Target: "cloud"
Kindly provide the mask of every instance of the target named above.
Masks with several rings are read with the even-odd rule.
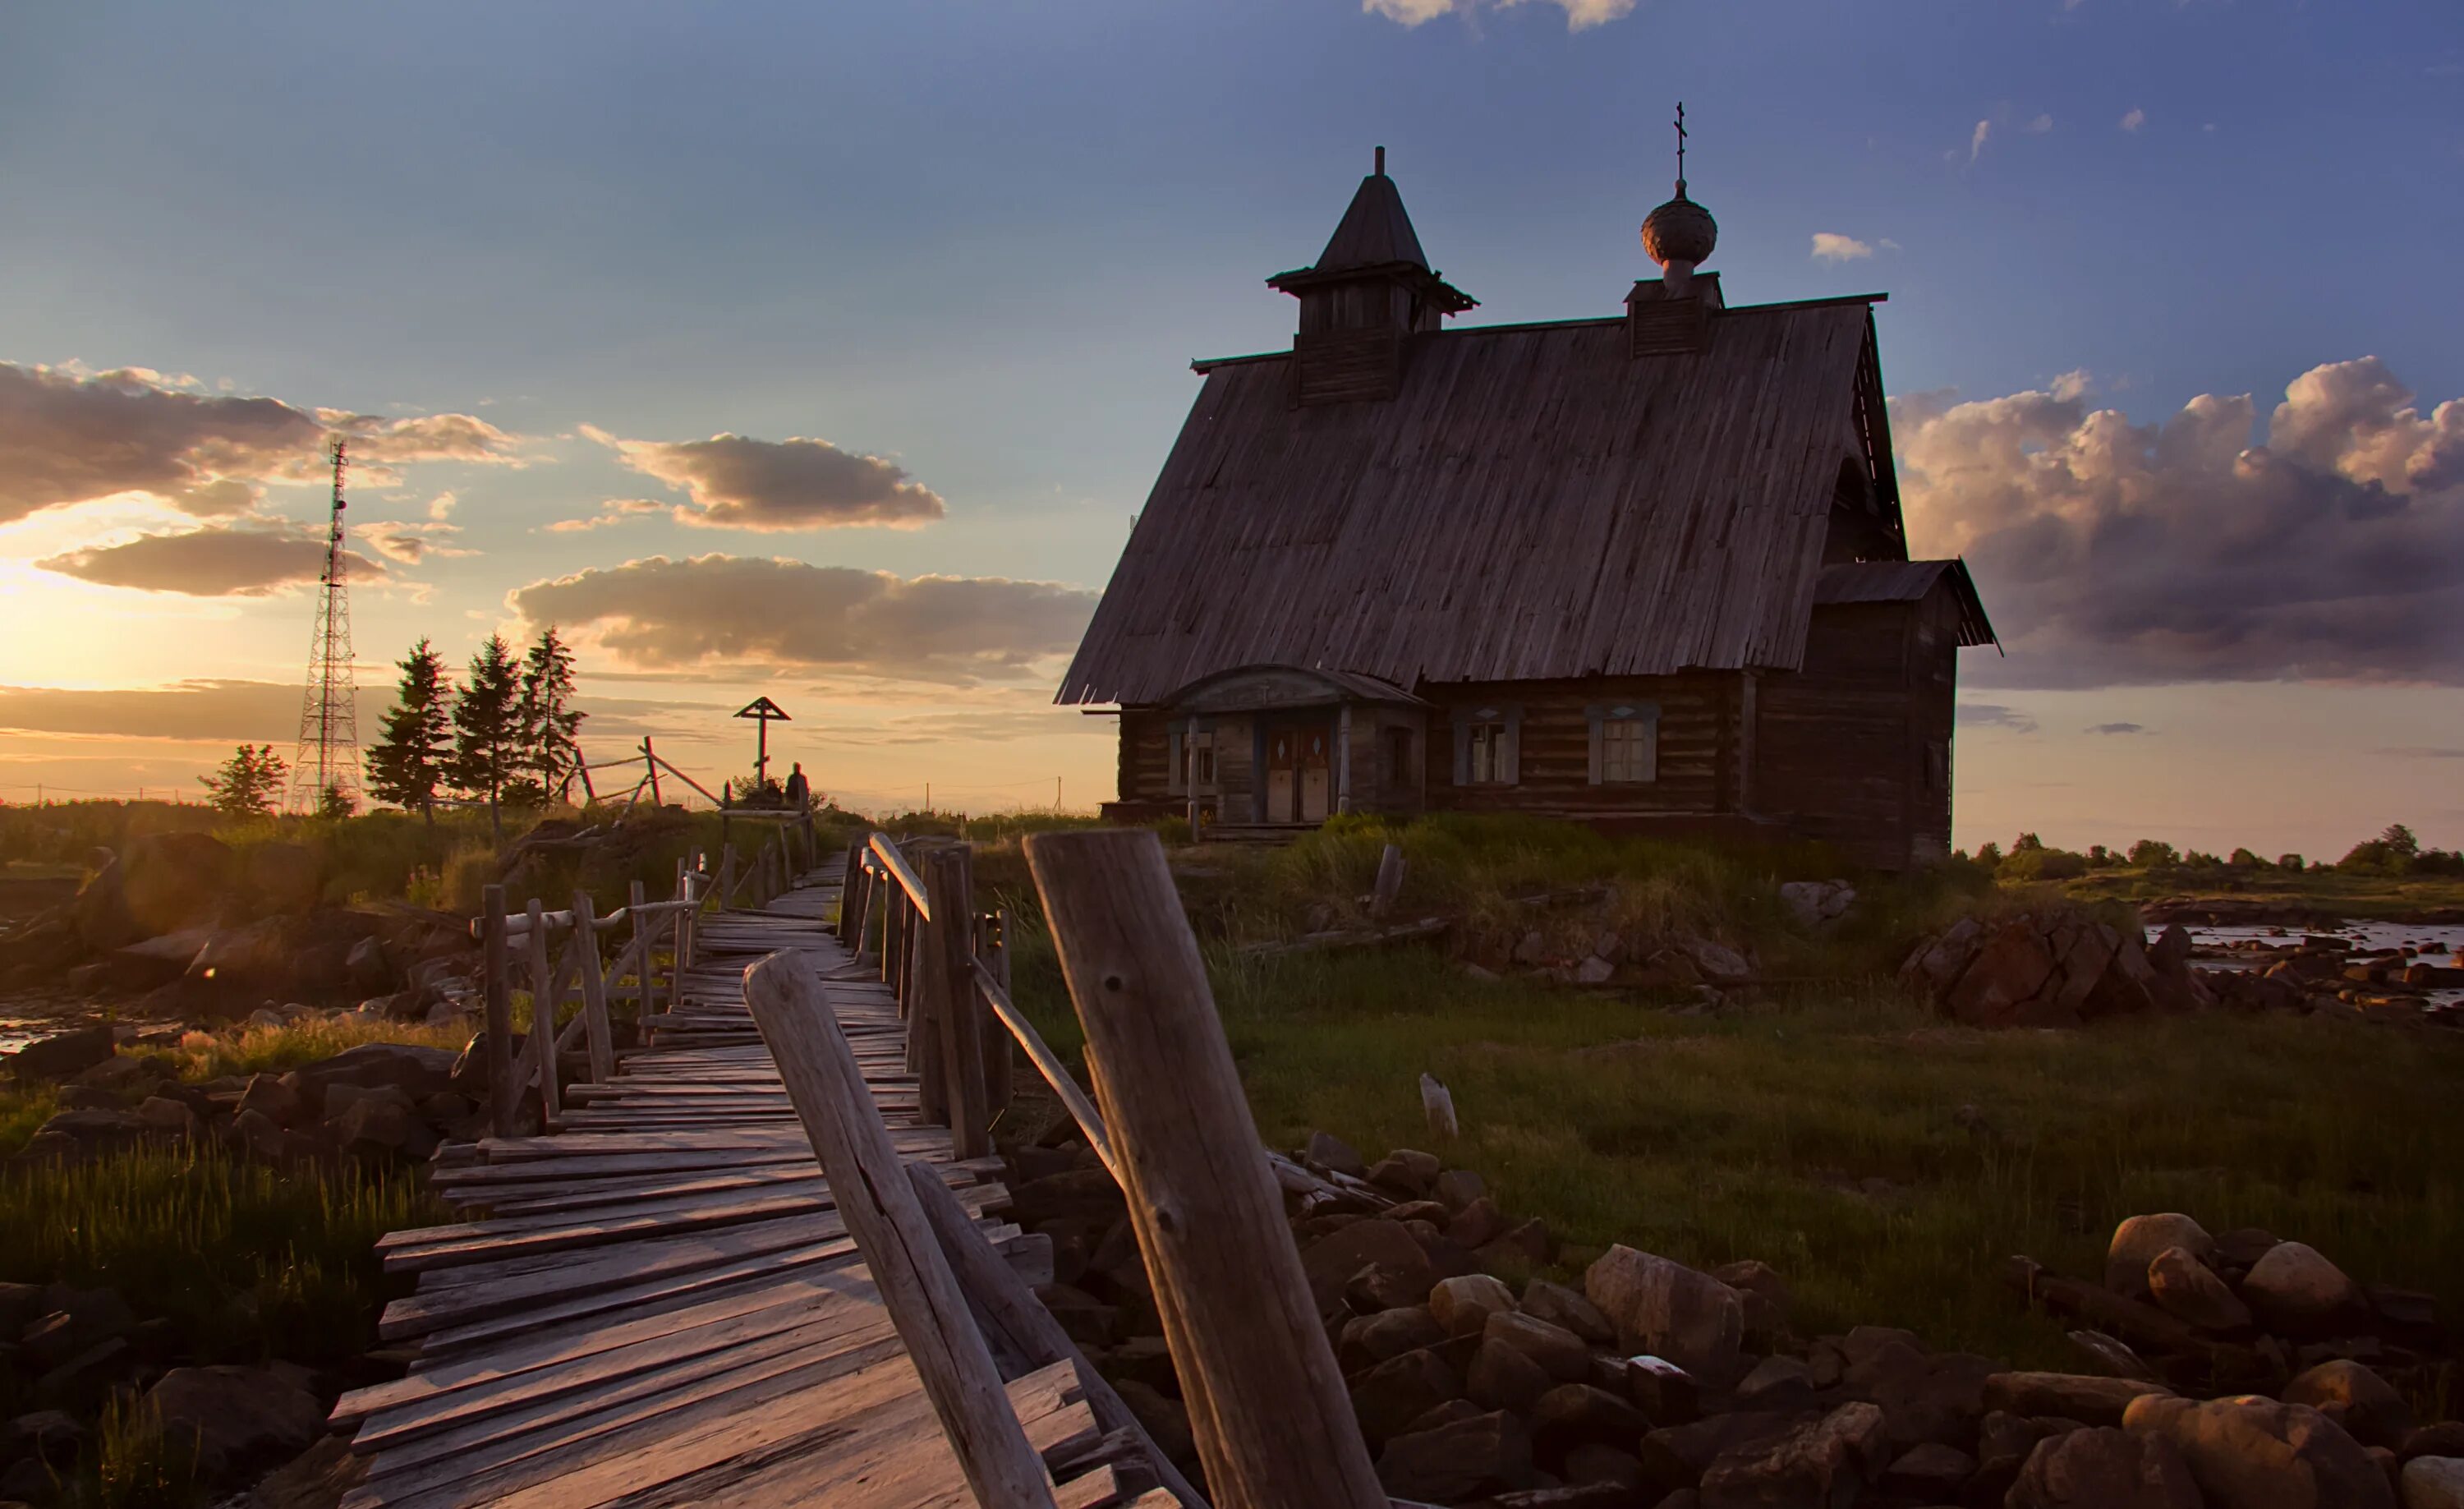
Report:
[[[1960,702],[1955,706],[1955,721],[1958,726],[2002,728],[2018,733],[2033,733],[2037,729],[2035,718],[2009,706],[2001,704]]]
[[[1815,258],[1833,261],[1844,261],[1870,257],[1875,250],[1871,244],[1844,234],[1824,232],[1813,233],[1811,254]]]
[[[2134,427],[2120,411],[2091,408],[2078,385],[1970,402],[1934,393],[1892,402],[1910,539],[1927,555],[1966,555],[2010,655],[1970,665],[2000,685],[2076,686],[2257,680],[2464,683],[2464,400],[2446,401],[2427,414],[2376,357],[2319,366],[2293,381],[2265,422],[2266,444],[2251,444],[2258,411],[2251,396],[2197,396],[2163,423]]]
[[[2372,754],[2382,756],[2416,759],[2464,759],[2464,747],[2430,746],[2391,746],[2373,749]]]
[[[2090,725],[2082,731],[2092,735],[2134,735],[2147,732],[2144,725],[2128,721],[2114,721]]]
[[[1987,120],[1979,120],[1973,128],[1970,139],[1968,157],[1971,165],[1977,160],[1988,142],[1991,134],[1991,122]]]
[[[661,511],[667,506],[653,499],[606,499],[601,504],[602,512],[596,515],[557,521],[542,526],[546,533],[573,533],[589,531],[620,523],[628,518]]]
[[[1483,0],[1362,0],[1362,12],[1380,15],[1412,29],[1437,17],[1452,13],[1469,15],[1479,9]],[[1638,0],[1545,0],[1564,11],[1570,32],[1580,32],[1622,18],[1636,10]],[[1493,9],[1509,9],[1527,0],[1487,0]]]
[[[441,521],[450,519],[458,503],[457,495],[451,489],[437,494],[426,507],[429,520]]]
[[[430,556],[445,559],[475,556],[478,552],[453,544],[462,532],[460,526],[446,522],[385,522],[363,525],[356,531],[357,538],[385,558],[407,566],[414,566]]]
[[[264,596],[291,584],[318,581],[323,573],[327,544],[321,532],[284,526],[209,527],[184,532],[142,535],[120,544],[77,550],[34,562],[38,567],[96,584],[197,596]],[[361,579],[383,578],[386,572],[375,562],[355,552],[346,552],[347,571]]]
[[[2050,385],[2050,393],[2057,400],[2065,402],[2073,401],[2086,394],[2092,387],[2091,374],[2083,367],[2058,374]]]
[[[2046,134],[2054,129],[2054,118],[2048,113],[2041,113],[2025,123],[2021,129],[2031,134]]]
[[[242,740],[286,743],[297,731],[300,694],[297,684],[231,679],[193,679],[155,688],[78,689],[0,686],[0,727],[18,732],[180,740]],[[363,689],[363,714],[372,713],[374,693]]]
[[[940,681],[1013,677],[1073,647],[1092,610],[1095,594],[1068,586],[997,578],[916,577],[769,558],[712,554],[682,560],[654,557],[530,584],[510,593],[509,604],[525,621],[587,632],[607,652],[638,668],[680,668],[711,664],[847,671]]]
[[[679,522],[711,527],[781,531],[869,524],[913,527],[944,517],[945,501],[891,460],[840,449],[825,440],[800,438],[772,442],[724,433],[703,441],[668,442],[624,439],[585,425],[582,433],[615,451],[625,467],[685,490],[692,504],[674,510]]]
[[[394,420],[324,409],[310,412],[272,398],[204,395],[195,382],[136,367],[100,372],[0,363],[0,523],[43,510],[124,494],[143,494],[201,519],[234,518],[254,510],[260,482],[315,479],[324,467],[321,452],[330,432],[350,435],[356,455],[377,463],[434,460],[514,462],[515,437],[468,415],[443,414]]]
[[[2119,128],[2126,132],[2138,132],[2145,122],[2146,115],[2143,108],[2133,107],[2120,119]]]

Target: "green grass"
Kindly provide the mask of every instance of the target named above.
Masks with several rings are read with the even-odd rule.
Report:
[[[1768,972],[1808,980],[1751,1009],[1687,1018],[1642,1000],[1468,976],[1439,948],[1243,958],[1232,943],[1287,930],[1311,906],[1350,913],[1386,835],[1339,830],[1267,854],[1176,855],[1213,873],[1183,880],[1224,1024],[1263,1135],[1284,1147],[1325,1128],[1375,1159],[1395,1146],[1421,1146],[1483,1174],[1509,1213],[1543,1216],[1565,1242],[1568,1272],[1617,1241],[1703,1265],[1757,1257],[1777,1267],[1794,1290],[1796,1329],[1811,1335],[1877,1322],[2028,1365],[2078,1365],[2058,1324],[2027,1312],[1997,1276],[2006,1257],[2022,1252],[2064,1274],[2096,1276],[2114,1224],[2141,1211],[2184,1209],[2216,1232],[2250,1224],[2314,1244],[2362,1280],[2433,1291],[2445,1314],[2464,1313],[2464,1126],[2447,1105],[2464,1063],[2464,1037],[2319,1018],[2208,1014],[2112,1023],[2081,1032],[1985,1032],[1947,1026],[1895,988],[1889,975],[1918,935],[1962,912],[2063,903],[2048,888],[1986,889],[1965,866],[1912,880],[1865,882],[1858,918],[1821,938],[1796,930],[1771,901],[1771,884],[1815,860],[1618,842],[1512,824],[1441,823],[1401,831],[1416,875],[1406,901],[1469,916],[1471,934],[1533,926],[1524,911],[1485,918],[1503,897],[1596,879],[1615,881],[1619,927],[1697,930],[1755,948]],[[1020,864],[994,853],[977,865],[1020,918],[1013,968],[1021,1005],[1065,1056],[1084,1044]],[[1454,1146],[1432,1147],[1417,1087],[1424,1070],[1450,1086],[1464,1133]],[[1597,928],[1591,907],[1548,927]]]
[[[2081,899],[2154,900],[2178,898],[2296,905],[2350,918],[2402,920],[2433,909],[2464,909],[2464,878],[2440,876],[2394,876],[2320,867],[2301,871],[2169,866],[2159,869],[2123,867],[2097,870],[2063,886],[2065,892]]]
[[[315,1175],[235,1160],[211,1148],[122,1150],[75,1164],[42,1161],[0,1168],[0,1281],[114,1287],[143,1315],[170,1318],[191,1354],[205,1361],[248,1361],[270,1357],[313,1363],[349,1358],[374,1343],[376,1317],[388,1291],[372,1246],[386,1231],[441,1221],[443,1212],[407,1173],[345,1165]]]

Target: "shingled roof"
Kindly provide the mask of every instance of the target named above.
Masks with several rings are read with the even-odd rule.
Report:
[[[1662,674],[1687,669],[1794,668],[1800,663],[1836,483],[1846,459],[1874,468],[1884,504],[1896,519],[1868,301],[1860,299],[1720,310],[1701,352],[1636,357],[1622,320],[1459,329],[1415,335],[1393,399],[1295,408],[1288,352],[1199,365],[1206,379],[1059,691],[1061,702],[1155,702],[1203,675],[1244,665],[1284,664],[1361,673],[1398,684]]]

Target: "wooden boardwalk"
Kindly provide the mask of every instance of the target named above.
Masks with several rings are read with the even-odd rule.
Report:
[[[741,994],[745,965],[773,950],[797,950],[818,969],[900,1156],[936,1166],[996,1250],[1031,1271],[1041,1243],[982,1215],[1002,1201],[998,1161],[954,1162],[948,1130],[920,1123],[915,1080],[904,1066],[905,1029],[891,992],[825,929],[839,897],[838,860],[759,911],[716,914],[699,921],[679,1007],[654,1018],[648,1047],[625,1055],[610,1084],[572,1086],[553,1135],[480,1141],[467,1160],[435,1172],[437,1192],[474,1217],[456,1225],[392,1233],[381,1245],[387,1271],[417,1274],[417,1293],[389,1306],[381,1326],[386,1343],[416,1349],[407,1377],[346,1395],[335,1419],[354,1423],[369,1474],[345,1509],[433,1509],[468,1505],[825,1505],[851,1509],[973,1504],[957,1462],[842,1220]],[[1010,1380],[1007,1388],[1029,1441],[1044,1455],[1064,1508],[1116,1502],[1121,1442],[1099,1431],[1071,1364],[1060,1363]]]

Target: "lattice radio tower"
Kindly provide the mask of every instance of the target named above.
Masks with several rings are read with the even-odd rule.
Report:
[[[325,792],[335,789],[356,807],[361,798],[361,759],[356,731],[356,689],[346,577],[344,474],[346,454],[344,439],[337,436],[331,447],[333,480],[326,564],[322,574],[296,753],[285,808],[296,812],[316,811]]]

